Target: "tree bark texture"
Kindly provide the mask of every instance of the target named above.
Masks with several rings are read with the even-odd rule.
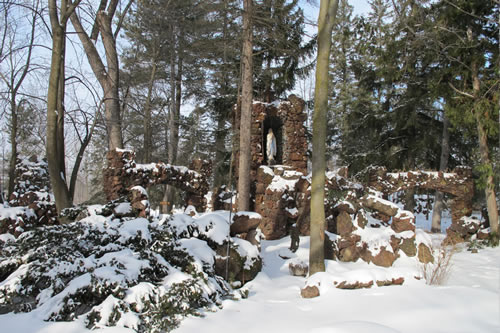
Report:
[[[318,18],[318,50],[315,79],[315,98],[313,120],[313,132],[312,143],[313,147],[312,158],[311,208],[310,244],[309,263],[309,274],[312,275],[317,272],[325,272],[324,258],[325,216],[324,204],[325,190],[325,180],[326,162],[325,158],[326,146],[326,131],[328,104],[328,97],[329,63],[331,44],[331,37],[338,5],[338,0],[321,0],[319,17]]]
[[[233,176],[224,173],[224,166],[227,154],[226,149],[226,136],[227,138],[226,122],[228,115],[228,111],[232,108],[226,104],[227,99],[226,96],[230,95],[228,78],[229,72],[227,61],[228,37],[228,25],[229,21],[228,16],[227,0],[224,0],[222,37],[223,43],[222,75],[221,94],[223,97],[216,101],[215,105],[215,109],[217,116],[217,127],[215,135],[215,148],[214,187],[216,188],[226,183],[229,187]]]
[[[498,206],[497,205],[495,191],[495,185],[493,173],[493,164],[491,161],[489,154],[489,149],[487,141],[487,135],[482,118],[487,116],[482,114],[480,108],[476,107],[473,111],[475,116],[478,133],[481,163],[487,170],[485,189],[486,204],[491,231],[491,233],[498,236],[499,224]],[[474,96],[478,97],[480,90],[480,81],[477,69],[477,65],[473,64],[472,66],[473,78],[473,86]]]
[[[61,123],[61,117],[64,117],[63,109],[58,110],[58,107],[63,105],[63,98],[61,86],[61,81],[64,81],[63,73],[64,61],[64,43],[67,20],[80,1],[76,1],[73,5],[71,2],[61,1],[60,15],[57,14],[57,9],[56,0],[49,0],[49,12],[52,31],[52,48],[51,65],[49,77],[49,86],[47,96],[47,135],[46,150],[50,180],[56,203],[57,212],[60,213],[63,209],[71,206],[72,204],[65,177],[65,170],[60,167],[64,165],[64,155],[61,157],[61,147],[65,144],[60,142],[61,131],[59,127]]]
[[[226,121],[225,117],[220,114],[221,110],[217,110],[217,123],[215,137],[215,157],[214,180],[214,186],[218,187],[228,182],[229,180],[223,172],[223,167],[225,158],[226,148],[225,142],[226,140]]]
[[[488,119],[488,114],[482,112],[481,107],[474,102],[474,114],[478,133],[480,156],[481,164],[486,170],[487,174],[486,179],[485,190],[486,204],[491,233],[497,237],[498,237],[499,223],[498,206],[496,200],[495,185],[493,173],[494,167],[489,154],[489,149],[487,139],[487,133],[483,121]],[[473,91],[473,95],[476,102],[480,97],[480,92],[481,84],[478,67],[476,60],[473,60],[471,64],[471,68]],[[472,41],[472,37],[473,35],[470,28],[468,30],[468,35],[469,41]]]
[[[168,164],[175,164],[177,159],[179,131],[179,118],[180,114],[176,113],[178,109],[177,104],[177,96],[176,91],[178,87],[176,80],[177,79],[176,66],[176,57],[175,52],[172,48],[170,56],[170,99],[169,122],[168,126],[169,128],[168,153]],[[166,185],[163,200],[166,204],[163,209],[163,213],[170,213],[173,206],[174,189],[171,185]],[[176,44],[175,26],[171,26],[171,40],[172,46]],[[179,110],[180,112],[180,105]]]
[[[448,165],[449,153],[450,148],[449,141],[450,137],[449,132],[450,121],[444,113],[443,118],[443,126],[441,147],[440,164],[439,170],[443,172],[447,169]],[[432,216],[432,220],[431,231],[435,233],[441,233],[441,220],[442,212],[444,205],[443,201],[444,197],[444,192],[436,191],[435,195],[435,199]]]
[[[15,182],[14,184],[16,162],[18,154],[17,149],[17,142],[18,124],[17,109],[17,105],[14,94],[12,94],[11,101],[11,105],[10,134],[11,150],[11,154],[9,164],[9,169],[8,173],[9,177],[8,190],[8,199],[14,190]]]
[[[244,7],[243,14],[243,37],[242,60],[242,79],[241,114],[239,128],[239,156],[238,179],[238,199],[237,206],[239,211],[245,211],[249,210],[250,204],[250,169],[251,157],[250,150],[251,128],[251,119],[253,96],[253,33],[252,22],[253,0],[243,0]]]
[[[156,56],[152,63],[150,78],[148,84],[148,91],[144,108],[144,135],[143,158],[143,163],[150,163],[152,159],[152,126],[151,122],[152,118],[152,109],[151,102],[154,83],[156,76],[157,67]]]
[[[65,148],[64,133],[64,125],[65,107],[64,103],[65,93],[65,60],[66,40],[65,36],[66,32],[66,27],[64,27],[62,42],[62,48],[61,52],[63,59],[61,62],[59,81],[57,105],[57,122],[56,126],[57,144],[57,153],[59,166],[57,167],[60,169],[64,179],[66,180]],[[72,201],[71,196],[70,197],[70,201]]]

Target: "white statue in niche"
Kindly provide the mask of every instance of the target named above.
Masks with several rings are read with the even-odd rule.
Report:
[[[274,136],[272,128],[270,128],[267,135],[267,140],[266,149],[268,164],[269,165],[275,164],[275,157],[277,152],[276,137]]]

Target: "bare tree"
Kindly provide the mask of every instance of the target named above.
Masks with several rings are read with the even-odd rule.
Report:
[[[49,0],[48,7],[52,33],[52,50],[48,92],[47,97],[47,136],[46,149],[50,179],[56,202],[56,207],[59,214],[63,209],[72,206],[71,197],[67,185],[65,173],[64,134],[64,87],[65,45],[67,22],[77,6],[79,5],[81,0],[77,0],[74,2],[70,0],[61,0],[59,9],[58,11],[56,0]]]
[[[77,98],[75,98],[76,110],[66,112],[67,117],[73,126],[74,132],[76,136],[77,144],[77,150],[74,163],[71,174],[69,185],[69,191],[71,199],[74,200],[78,175],[78,173],[84,158],[84,154],[86,149],[90,143],[98,122],[101,118],[101,110],[103,106],[103,101],[100,102],[89,86],[80,79],[75,77],[75,79],[84,86],[91,95],[94,102],[94,104],[90,106],[90,110],[95,108],[95,112],[88,111]]]
[[[9,125],[10,135],[11,153],[9,165],[9,179],[8,192],[10,197],[14,189],[14,176],[16,161],[18,154],[18,129],[19,131],[18,116],[19,108],[22,107],[18,94],[23,83],[27,77],[29,72],[33,70],[32,59],[37,23],[40,13],[40,5],[39,0],[36,0],[32,3],[30,19],[30,28],[27,34],[28,39],[25,45],[18,45],[16,42],[16,37],[18,25],[17,18],[11,19],[11,11],[15,5],[13,2],[6,1],[2,7],[3,19],[4,19],[1,39],[0,62],[7,63],[8,72],[0,72],[0,78],[7,87],[8,103],[10,107],[10,121]]]
[[[123,148],[122,125],[120,109],[119,88],[119,63],[116,44],[116,38],[121,27],[121,19],[113,32],[112,24],[117,8],[119,0],[101,0],[90,35],[86,32],[76,11],[71,14],[71,21],[75,29],[82,44],[91,68],[103,90],[104,94],[104,98],[105,112],[104,113],[108,138],[108,147],[111,151],[116,148]],[[93,41],[97,40],[100,33],[105,52],[105,63]],[[124,10],[121,17],[124,17],[134,0],[130,0]]]

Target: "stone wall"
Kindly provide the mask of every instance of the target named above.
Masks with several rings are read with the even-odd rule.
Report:
[[[421,242],[417,244],[415,218],[411,212],[403,210],[393,203],[373,194],[373,189],[354,183],[336,173],[330,172],[326,176],[326,202],[325,206],[326,228],[329,234],[325,242],[325,256],[329,259],[337,259],[341,261],[354,261],[361,259],[379,266],[390,267],[402,251],[408,256],[417,256],[422,263],[433,260],[428,244]],[[309,235],[310,194],[310,178],[286,166],[261,166],[257,173],[256,200],[256,210],[262,217],[259,227],[267,239],[279,239],[290,234],[292,239],[291,248],[294,247],[294,238],[298,240],[298,235]]]
[[[394,193],[417,187],[418,188],[436,190],[446,193],[451,194],[453,198],[451,206],[452,223],[457,223],[465,216],[470,216],[472,212],[472,201],[474,193],[474,185],[471,168],[457,167],[452,173],[425,171],[414,171],[394,173],[389,173],[384,167],[372,167],[367,170],[365,174],[368,186],[380,191],[387,196]]]
[[[128,196],[132,187],[139,186],[146,188],[153,185],[168,184],[180,189],[184,192],[186,205],[192,205],[199,211],[204,211],[206,207],[206,200],[204,196],[208,193],[209,187],[207,180],[211,173],[211,165],[208,161],[196,160],[191,163],[191,169],[183,166],[175,166],[163,163],[138,164],[135,160],[135,153],[128,150],[122,150],[116,149],[107,153],[108,166],[103,173],[103,184],[107,199],[111,201],[123,196]]]

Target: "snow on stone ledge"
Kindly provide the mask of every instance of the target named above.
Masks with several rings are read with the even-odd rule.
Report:
[[[281,192],[285,190],[290,190],[294,189],[299,179],[283,179],[285,178],[275,176],[272,180],[271,184],[266,188],[274,192],[278,191]]]
[[[135,186],[134,186],[129,190],[134,191],[136,191],[145,196],[148,197],[148,195],[147,191],[144,187],[137,185]]]
[[[273,171],[270,167],[263,165],[262,166],[258,167],[262,169],[264,173],[269,175],[274,176],[274,172]]]
[[[397,210],[398,210],[398,214],[400,209],[399,206],[391,201],[383,199],[379,197],[372,194],[368,194],[366,197],[367,200],[373,200],[374,202],[378,202],[384,205],[389,206]]]
[[[250,219],[262,219],[262,217],[259,213],[248,211],[239,211],[234,214],[235,218],[239,216],[246,216]]]

